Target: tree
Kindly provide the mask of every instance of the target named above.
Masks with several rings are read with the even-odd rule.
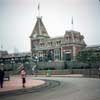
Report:
[[[90,50],[83,50],[78,53],[76,57],[77,60],[81,62],[88,63],[88,64],[90,68],[92,64],[97,64],[98,65],[100,61],[100,50],[92,49],[88,49]]]
[[[95,50],[89,49],[91,50],[87,50],[81,51],[77,54],[76,59],[79,61],[84,62],[88,62],[89,61],[95,63],[100,61],[100,50],[98,51],[99,50]]]

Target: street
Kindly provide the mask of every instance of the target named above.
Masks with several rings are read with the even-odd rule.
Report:
[[[64,77],[35,77],[35,79],[44,79],[55,80],[60,81],[60,85],[56,86],[57,87],[45,89],[38,92],[31,93],[20,95],[13,96],[7,97],[2,98],[2,99],[0,97],[0,100],[96,100],[100,100],[100,79],[92,78],[80,78]]]

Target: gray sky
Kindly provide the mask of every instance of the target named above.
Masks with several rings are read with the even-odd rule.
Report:
[[[100,15],[100,4],[99,0],[40,0],[40,15],[44,18],[42,18],[44,25],[45,25],[48,32],[51,37],[62,36],[65,34],[65,30],[70,30],[72,27],[71,23],[72,17],[73,15],[74,29],[75,30],[81,32],[82,35],[84,35],[86,44],[89,45],[91,45],[100,44],[100,36],[99,38],[100,30],[100,19],[99,21]],[[38,0],[0,0],[0,45],[0,49],[7,50],[9,51],[7,52],[13,52],[17,51],[19,52],[30,51],[30,41],[29,36],[30,36],[33,29],[36,21],[36,17],[38,14],[37,5],[38,7]],[[1,47],[2,45],[3,47],[2,49]]]

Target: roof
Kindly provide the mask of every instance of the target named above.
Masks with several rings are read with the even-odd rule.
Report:
[[[30,38],[41,37],[49,37],[48,33],[42,21],[42,18],[41,17],[37,17],[37,20],[34,28],[31,34]]]
[[[73,30],[66,30],[65,33],[65,35],[71,35],[72,33],[76,35],[80,35],[80,32]]]
[[[100,45],[89,45],[86,47],[91,48],[100,48]]]

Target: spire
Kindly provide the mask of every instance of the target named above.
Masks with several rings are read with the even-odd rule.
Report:
[[[37,20],[34,28],[31,34],[30,38],[43,37],[49,38],[48,32],[47,31],[42,21],[42,17],[40,15],[40,1],[38,1],[38,7],[37,5],[38,13]]]
[[[37,20],[34,28],[30,37],[32,38],[35,37],[47,37],[48,39],[49,36],[47,31],[42,21],[42,18],[41,17],[37,17]]]

